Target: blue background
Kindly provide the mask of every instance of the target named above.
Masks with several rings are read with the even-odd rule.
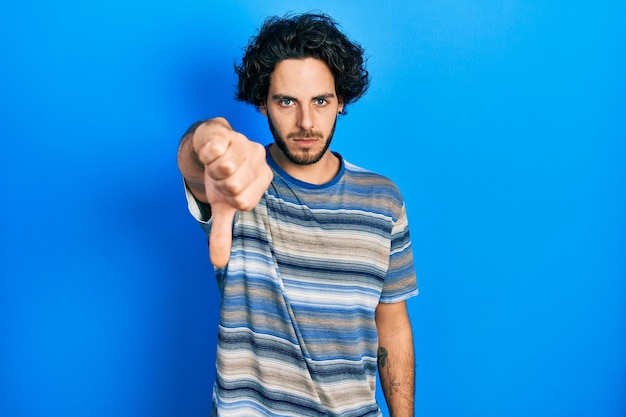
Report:
[[[369,55],[372,89],[338,124],[334,145],[349,161],[386,174],[400,186],[408,206],[421,293],[409,304],[415,336],[417,367],[417,416],[626,416],[626,52],[626,7],[619,1],[476,1],[454,0],[389,2],[339,1],[189,1],[110,0],[106,2],[8,0],[0,8],[0,416],[205,416],[209,414],[216,330],[217,289],[209,267],[204,235],[187,213],[175,158],[179,137],[192,122],[212,116],[226,116],[237,130],[265,144],[269,139],[265,119],[252,108],[233,101],[233,64],[264,16],[320,9],[334,16],[350,36],[363,44]]]

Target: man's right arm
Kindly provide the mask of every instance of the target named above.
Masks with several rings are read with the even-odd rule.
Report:
[[[231,230],[232,222],[236,211],[249,211],[257,205],[271,182],[273,175],[266,161],[266,152],[261,144],[251,141],[241,134],[233,130],[228,122],[222,118],[215,118],[192,126],[183,137],[179,146],[178,157],[178,165],[188,187],[196,199],[210,206],[212,222],[210,245],[211,260],[216,267],[225,266],[228,261],[232,236]]]
[[[250,140],[240,133],[233,130],[227,120],[219,117],[192,125],[181,140],[178,153],[178,166],[187,184],[196,199],[204,203],[225,202],[235,209],[244,211],[252,209],[259,201],[272,179],[272,172],[266,162],[264,147],[260,144]]]

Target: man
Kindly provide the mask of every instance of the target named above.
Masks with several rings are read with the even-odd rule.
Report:
[[[389,179],[354,166],[329,149],[338,115],[346,112],[346,106],[362,97],[369,84],[361,47],[350,41],[327,15],[305,14],[268,19],[248,45],[241,64],[235,68],[239,78],[237,98],[256,106],[267,119],[275,143],[265,148],[233,130],[225,119],[217,118],[193,125],[180,142],[178,162],[185,181],[190,210],[209,235],[209,248],[221,295],[213,413],[220,416],[381,416],[375,397],[377,366],[390,413],[394,416],[413,416],[414,368],[412,335],[405,300],[417,294],[412,252],[404,204],[399,191]]]

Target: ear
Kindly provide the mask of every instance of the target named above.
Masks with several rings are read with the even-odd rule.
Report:
[[[338,103],[339,101],[338,110],[338,114],[341,114],[343,110],[344,106],[344,102],[342,98],[340,97],[339,96]]]
[[[264,116],[267,117],[267,109],[266,102],[264,101],[259,105],[259,109]]]

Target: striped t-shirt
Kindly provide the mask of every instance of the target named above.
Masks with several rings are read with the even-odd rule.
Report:
[[[218,416],[381,416],[375,397],[378,341],[374,314],[378,303],[399,302],[417,294],[417,289],[407,219],[403,200],[397,188],[390,180],[341,160],[341,170],[331,182],[321,185],[312,185],[291,177],[274,162],[268,152],[268,162],[274,172],[274,179],[257,207],[250,211],[237,213],[233,226],[233,244],[229,265],[215,271],[221,298],[213,408]],[[202,220],[198,204],[187,191],[190,211],[209,234],[211,222]]]

